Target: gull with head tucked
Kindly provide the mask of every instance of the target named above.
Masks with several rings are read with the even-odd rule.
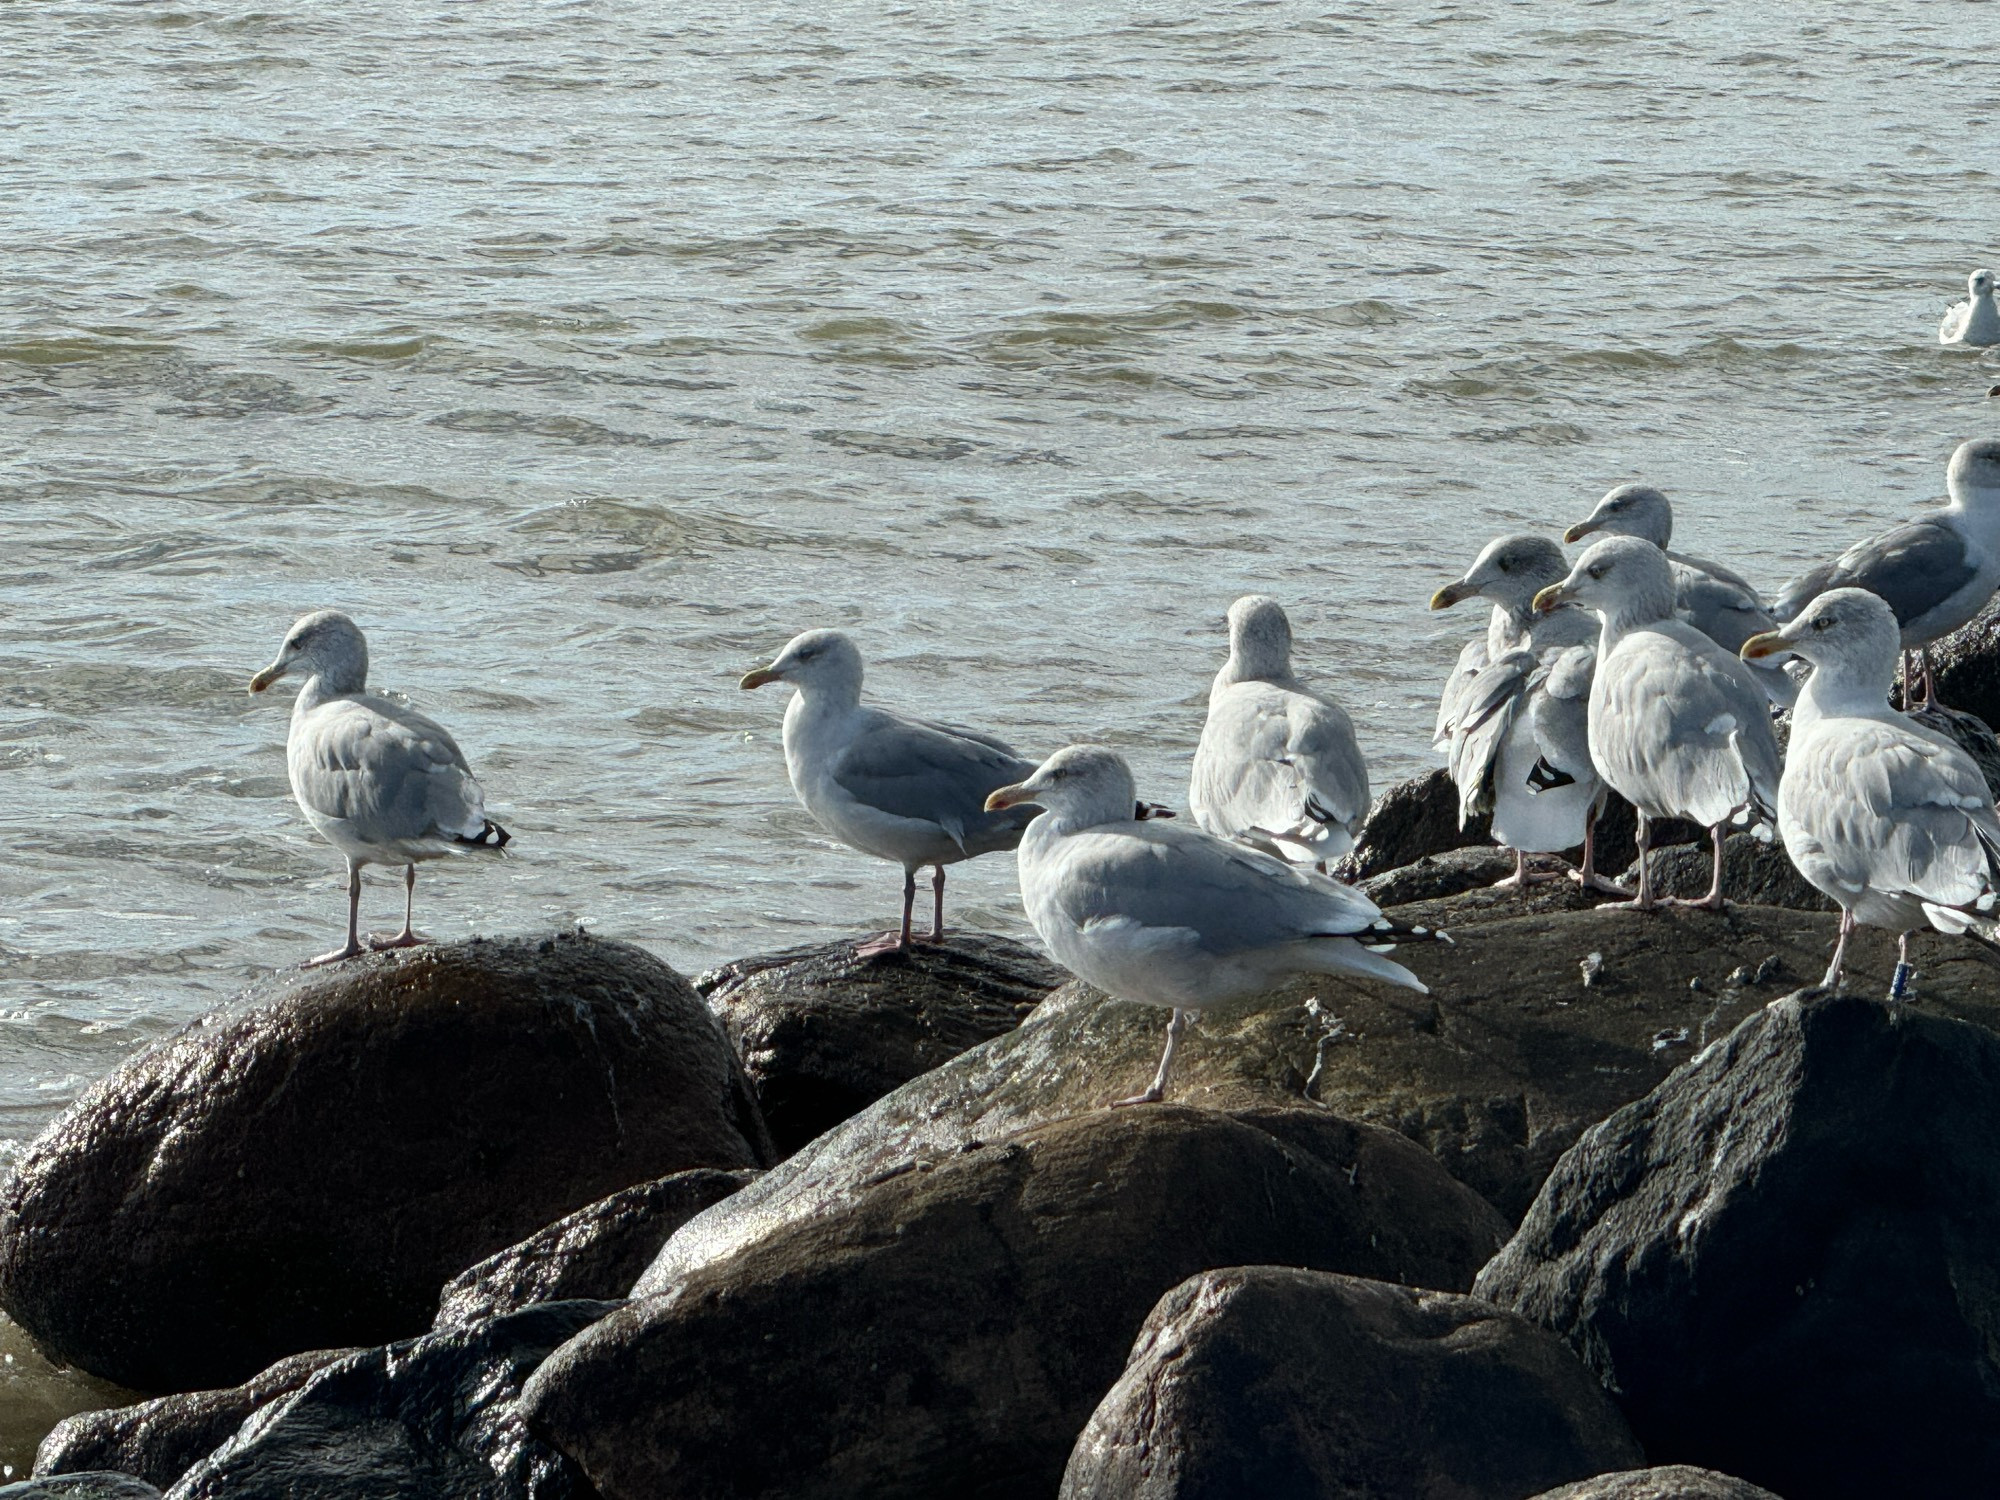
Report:
[[[1995,299],[1996,280],[1993,270],[1977,269],[1968,277],[1968,299],[1950,307],[1942,319],[1938,335],[1940,345],[1963,347],[1985,347],[2000,343],[2000,308]]]
[[[943,937],[944,866],[983,854],[1014,849],[1035,810],[986,811],[987,793],[1024,776],[1033,767],[1004,742],[975,732],[908,718],[860,703],[864,661],[850,638],[835,630],[819,629],[795,636],[770,664],[741,678],[743,690],[781,682],[797,688],[784,716],[782,736],[789,777],[797,798],[826,830],[850,848],[901,865],[905,873],[901,927],[858,946],[857,957],[909,947],[916,869],[934,865],[932,941]]]
[[[1631,894],[1594,870],[1594,822],[1605,795],[1586,745],[1588,697],[1595,659],[1596,624],[1580,609],[1563,609],[1537,617],[1531,605],[1538,591],[1565,578],[1569,565],[1556,544],[1543,537],[1516,533],[1489,542],[1462,578],[1437,590],[1429,604],[1436,611],[1476,597],[1491,601],[1497,626],[1489,624],[1488,652],[1496,638],[1506,644],[1466,683],[1449,684],[1434,743],[1445,751],[1450,775],[1459,792],[1461,829],[1479,812],[1490,813],[1494,840],[1516,854],[1515,875],[1499,883],[1523,888],[1537,878],[1527,870],[1527,853],[1557,853],[1583,845],[1582,868],[1571,873],[1589,887]]]
[[[1591,757],[1605,781],[1635,806],[1637,814],[1641,880],[1633,906],[1644,911],[1655,906],[1648,856],[1651,820],[1683,817],[1709,827],[1715,850],[1710,892],[1694,904],[1722,908],[1723,837],[1726,827],[1740,815],[1766,821],[1775,805],[1779,781],[1779,759],[1764,693],[1738,659],[1674,614],[1674,585],[1666,555],[1649,542],[1619,535],[1588,547],[1564,581],[1544,589],[1534,600],[1538,612],[1576,602],[1600,615],[1601,634],[1589,704],[1588,738]]]
[[[1349,717],[1339,705],[1312,692],[1291,670],[1291,627],[1282,606],[1264,595],[1236,599],[1228,611],[1230,655],[1212,683],[1206,722],[1194,756],[1189,797],[1190,810],[1201,828],[1219,837],[1244,839],[1284,858],[1321,866],[1349,852],[1369,802],[1369,774]]]
[[[1742,650],[1750,658],[1790,650],[1814,666],[1797,708],[1778,798],[1778,828],[1788,853],[1804,878],[1842,908],[1838,941],[1822,986],[1837,988],[1848,938],[1858,921],[1897,932],[1900,952],[1889,998],[1903,1000],[1913,992],[1908,945],[1911,932],[1926,925],[1975,938],[1982,956],[1999,963],[1993,943],[1973,928],[1972,908],[1993,891],[1994,859],[2000,852],[2000,825],[1991,788],[1964,749],[1890,708],[1886,698],[1896,671],[1899,629],[1888,604],[1864,590],[1845,586],[1815,597],[1783,630],[1755,637]]]
[[[511,835],[484,815],[482,790],[452,736],[438,723],[404,705],[366,691],[368,650],[361,630],[344,614],[325,610],[299,619],[287,634],[274,662],[251,679],[250,692],[258,694],[285,676],[303,676],[286,739],[289,777],[297,802],[311,825],[347,859],[349,908],[344,946],[307,962],[311,965],[338,962],[366,951],[357,930],[362,866],[372,863],[405,866],[406,903],[404,929],[392,938],[370,939],[367,948],[407,947],[421,942],[411,925],[416,864],[422,860],[506,847]]]
[[[1022,835],[1018,857],[1021,892],[1029,919],[1058,963],[1115,998],[1171,1007],[1166,1046],[1152,1085],[1117,1104],[1155,1103],[1165,1096],[1176,1048],[1192,1011],[1261,993],[1288,977],[1307,974],[1357,974],[1424,992],[1425,986],[1406,969],[1363,946],[1389,937],[1394,929],[1366,896],[1308,869],[1186,826],[1136,819],[1133,776],[1122,758],[1107,748],[1079,744],[1058,751],[1022,781],[993,791],[986,804],[997,812],[1035,803],[1045,810]]]
[[[1958,446],[1946,467],[1947,504],[1941,509],[1853,545],[1835,561],[1809,570],[1787,584],[1774,603],[1773,613],[1780,621],[1792,621],[1821,593],[1837,587],[1861,587],[1887,601],[1898,623],[1904,660],[1904,703],[1916,705],[1910,653],[1918,656],[1924,688],[1921,706],[1929,706],[1935,695],[1928,645],[1974,619],[2000,587],[2000,439],[1974,439]]]

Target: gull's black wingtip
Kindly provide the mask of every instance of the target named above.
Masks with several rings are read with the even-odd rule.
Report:
[[[484,821],[481,832],[475,836],[460,835],[457,840],[460,844],[471,847],[502,849],[511,842],[512,836],[505,828],[489,819]]]

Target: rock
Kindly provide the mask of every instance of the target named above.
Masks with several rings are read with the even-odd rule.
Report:
[[[1783,907],[1797,910],[1835,912],[1839,908],[1800,875],[1780,842],[1761,840],[1749,832],[1729,834],[1724,841],[1724,892],[1727,899],[1749,905]],[[1653,850],[1649,855],[1658,894],[1695,898],[1705,895],[1713,878],[1712,847],[1705,838],[1700,843]],[[1636,858],[1619,880],[1636,888],[1639,870]]]
[[[1246,1262],[1280,1262],[1439,1285],[1464,1285],[1468,1261],[1505,1231],[1494,1213],[1400,1136],[1305,1109],[1223,1112],[1167,1106],[1090,1113],[943,1153],[882,1174],[837,1209],[769,1215],[769,1230],[733,1253],[671,1275],[667,1293],[637,1300],[552,1355],[523,1393],[530,1424],[580,1464],[607,1500],[718,1496],[1010,1497],[1052,1493],[1078,1430],[1113,1379],[1145,1314],[1164,1292],[1200,1269]],[[660,1285],[660,1266],[640,1286]]]
[[[2000,724],[2000,602],[1995,602],[1971,622],[1930,646],[1937,700],[1952,709],[1975,716],[1987,724]]]
[[[208,1389],[238,1382],[292,1352],[413,1335],[429,1325],[440,1285],[463,1268],[606,1193],[684,1168],[761,1166],[771,1152],[746,1081],[715,1021],[675,972],[639,949],[578,934],[540,939],[480,940],[385,953],[265,984],[138,1055],[90,1091],[25,1152],[0,1204],[0,1304],[55,1357],[142,1390]]]
[[[467,1327],[537,1303],[582,1299],[624,1299],[675,1230],[689,1219],[754,1180],[756,1172],[702,1168],[679,1173],[621,1191],[580,1210],[466,1270],[444,1288],[433,1329]]]
[[[856,960],[851,942],[825,944],[740,960],[700,976],[693,983],[722,1023],[747,1071],[778,1149],[785,1156],[900,1085],[993,1036],[1010,1030],[1069,975],[1023,944],[989,934],[958,930],[940,944],[919,944],[904,952]]]
[[[275,1399],[298,1389],[324,1367],[361,1351],[348,1349],[311,1352],[287,1357],[239,1387],[177,1394],[123,1407],[77,1414],[58,1424],[43,1441],[34,1462],[37,1477],[111,1469],[137,1476],[162,1489],[170,1487],[182,1474],[232,1436],[253,1413]]]
[[[2000,1050],[1992,1031],[1869,1000],[1792,995],[1767,1007],[1640,1100],[1589,1131],[1552,1173],[1518,1234],[1479,1278],[1478,1292],[1564,1335],[1612,1390],[1652,1459],[1712,1466],[1798,1500],[2000,1493]]]
[[[550,1351],[616,1307],[612,1302],[570,1301],[540,1304],[471,1329],[455,1329],[351,1355],[320,1371],[299,1391],[265,1407],[222,1447],[191,1469],[171,1490],[171,1500],[536,1500],[597,1500],[569,1461],[526,1432],[516,1405],[521,1384]]]
[[[1979,768],[1990,789],[2000,795],[2000,739],[1982,718],[1944,706],[1933,706],[1910,715],[1919,725],[1944,735],[1965,750]]]
[[[1433,854],[1360,881],[1359,889],[1379,906],[1387,907],[1423,900],[1435,900],[1486,887],[1512,875],[1515,866],[1512,856],[1491,845],[1455,849]]]
[[[114,1472],[90,1472],[65,1475],[46,1479],[36,1479],[0,1486],[0,1500],[161,1500],[161,1492],[155,1487],[130,1475]]]
[[[1244,1497],[1309,1497],[1313,1500],[1372,1500],[1383,1495],[1450,1496],[1458,1500],[1513,1500],[1540,1487],[1641,1460],[1640,1450],[1615,1406],[1562,1342],[1524,1320],[1473,1298],[1288,1267],[1253,1266],[1207,1272],[1176,1287],[1148,1315],[1123,1374],[1093,1413],[1071,1456],[1061,1489],[1062,1500],[1240,1500]]]
[[[1780,1500],[1771,1492],[1725,1474],[1683,1465],[1675,1465],[1605,1474],[1545,1492],[1531,1500]]]

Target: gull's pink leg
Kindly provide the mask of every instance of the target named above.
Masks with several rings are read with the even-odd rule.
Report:
[[[349,878],[349,906],[346,945],[340,949],[306,960],[302,967],[322,966],[346,960],[366,951],[360,943],[358,933],[358,911],[361,893],[361,866],[351,858],[348,862]]]
[[[1162,1101],[1171,1070],[1178,1042],[1187,1024],[1188,1011],[1177,1007],[1173,1011],[1167,1033],[1166,1045],[1155,1078],[1149,1087],[1139,1094],[1112,1101],[1110,1107],[1114,1108]]]
[[[1608,904],[1618,908],[1639,911],[1652,911],[1658,904],[1652,890],[1652,875],[1648,858],[1650,850],[1650,821],[1644,813],[1637,813],[1637,842],[1640,877],[1638,892],[1632,901]]]
[[[1529,871],[1524,851],[1515,849],[1515,874],[1494,883],[1494,889],[1526,889],[1529,885],[1560,880],[1562,876],[1556,873],[1538,873]]]
[[[1568,872],[1569,878],[1577,880],[1584,889],[1594,889],[1617,895],[1629,897],[1634,894],[1630,889],[1597,871],[1595,863],[1595,829],[1599,813],[1594,809],[1586,822],[1581,867]]]
[[[406,910],[404,927],[400,933],[388,938],[377,938],[371,935],[368,946],[375,951],[423,945],[427,940],[415,934],[412,927],[413,896],[416,873],[415,863],[411,863],[406,866]]]
[[[1667,904],[1702,908],[1715,911],[1723,910],[1726,904],[1722,895],[1724,842],[1726,822],[1714,826],[1710,829],[1713,847],[1713,869],[1711,887],[1702,898],[1691,900],[1679,898],[1669,898]]]
[[[1843,908],[1838,931],[1837,941],[1830,965],[1823,978],[1821,988],[1831,992],[1837,991],[1840,983],[1845,946],[1855,926],[1855,919],[1852,910]]]
[[[941,941],[944,935],[944,923],[943,914],[946,873],[944,865],[940,864],[934,867],[933,885],[934,899],[933,925],[928,941],[936,942]]]
[[[915,896],[915,880],[914,867],[905,871],[902,921],[900,932],[887,932],[856,946],[855,957],[872,957],[886,952],[903,951],[910,946],[912,939],[911,929],[913,905]]]

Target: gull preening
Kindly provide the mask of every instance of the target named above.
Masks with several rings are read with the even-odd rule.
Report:
[[[1356,974],[1424,992],[1426,987],[1408,970],[1363,945],[1391,934],[1378,908],[1361,893],[1310,870],[1194,828],[1134,818],[1134,780],[1124,760],[1110,749],[1080,744],[1059,750],[1021,782],[992,791],[986,805],[1000,811],[1035,803],[1045,810],[1025,831],[1018,854],[1020,888],[1028,917],[1053,957],[1077,976],[1118,999],[1172,1007],[1165,1049],[1152,1085],[1118,1104],[1157,1102],[1165,1095],[1176,1047],[1191,1012],[1259,993],[1296,974]]]
[[[1268,596],[1252,595],[1237,599],[1228,610],[1229,657],[1212,684],[1207,718],[1194,757],[1189,794],[1190,811],[1201,828],[1219,837],[1244,839],[1287,859],[1321,865],[1349,852],[1369,804],[1369,775],[1348,714],[1337,704],[1312,692],[1292,671],[1290,622],[1281,606]]]
[[[1632,536],[1649,542],[1666,554],[1673,574],[1676,614],[1733,655],[1751,636],[1774,629],[1777,623],[1754,588],[1737,573],[1719,564],[1670,550],[1674,517],[1668,496],[1653,486],[1631,483],[1609,489],[1586,518],[1568,528],[1562,540],[1573,544],[1596,534]],[[1756,668],[1756,679],[1774,704],[1788,706],[1797,699],[1798,685],[1776,662],[1768,662]]]
[[[1851,546],[1836,561],[1809,570],[1785,585],[1773,607],[1779,621],[1794,620],[1814,598],[1833,588],[1860,587],[1885,599],[1898,622],[1904,661],[1904,702],[1913,707],[1917,701],[1909,656],[1914,652],[1920,662],[1923,707],[1934,702],[1934,681],[1928,646],[1978,616],[2000,585],[2000,439],[1977,439],[1960,444],[1951,457],[1946,472],[1947,504],[1938,510]]]
[[[406,706],[366,691],[368,652],[363,632],[343,613],[323,611],[300,618],[287,634],[275,660],[251,679],[250,692],[260,693],[285,676],[303,676],[286,737],[289,778],[296,799],[310,824],[347,859],[349,906],[345,945],[308,961],[309,965],[337,962],[372,949],[412,946],[423,941],[411,927],[416,863],[448,855],[500,850],[511,840],[508,832],[485,816],[482,790],[452,736],[438,723]],[[405,866],[405,921],[401,933],[362,944],[358,928],[362,867],[368,863]]]
[[[1778,828],[1786,849],[1801,876],[1841,906],[1839,937],[1822,986],[1837,988],[1848,938],[1858,921],[1898,933],[1898,961],[1889,998],[1902,1000],[1911,994],[1910,933],[1924,926],[1977,939],[1982,955],[1993,959],[1994,945],[1974,929],[1972,908],[1993,890],[1993,859],[2000,854],[2000,824],[1991,790],[1977,766],[1959,745],[1897,713],[1886,700],[1897,666],[1899,631],[1890,607],[1873,593],[1846,586],[1815,597],[1783,630],[1753,638],[1742,650],[1750,658],[1788,649],[1814,666],[1796,711],[1778,798]]]
[[[1429,604],[1434,611],[1480,597],[1494,606],[1486,639],[1469,643],[1441,701],[1436,744],[1446,751],[1449,773],[1459,791],[1459,827],[1481,812],[1490,813],[1494,840],[1515,853],[1515,874],[1498,884],[1524,887],[1534,878],[1527,869],[1527,853],[1558,853],[1583,845],[1583,862],[1576,874],[1585,884],[1629,894],[1597,874],[1594,862],[1594,823],[1604,791],[1587,751],[1587,712],[1597,626],[1583,611],[1568,608],[1537,617],[1531,605],[1538,592],[1566,577],[1570,566],[1554,542],[1527,533],[1498,537],[1484,548],[1462,578],[1437,590]],[[1468,677],[1464,670],[1476,647],[1485,664]]]
[[[2000,305],[1995,305],[1995,273],[1988,269],[1977,269],[1969,275],[1967,300],[1952,305],[1944,315],[1938,332],[1939,344],[1950,346],[1983,347],[2000,344]]]
[[[1674,582],[1666,555],[1649,541],[1616,535],[1588,547],[1564,581],[1543,590],[1534,601],[1539,612],[1575,602],[1599,614],[1602,624],[1589,708],[1588,740],[1592,759],[1604,781],[1633,804],[1639,816],[1640,886],[1632,905],[1644,911],[1655,906],[1649,862],[1650,822],[1662,818],[1686,818],[1710,828],[1714,849],[1712,888],[1695,905],[1722,908],[1723,833],[1735,818],[1767,819],[1775,807],[1780,770],[1765,694],[1737,657],[1676,616]]]
[[[942,938],[945,865],[1015,847],[1035,810],[987,811],[988,793],[1021,779],[1034,767],[1003,741],[977,732],[913,719],[859,703],[864,673],[861,653],[844,633],[824,629],[805,632],[792,639],[769,666],[741,678],[745,690],[780,681],[797,689],[784,715],[782,738],[790,781],[800,803],[837,839],[858,851],[898,864],[904,869],[902,926],[858,946],[857,957],[909,947],[917,869],[934,866],[932,941]]]

